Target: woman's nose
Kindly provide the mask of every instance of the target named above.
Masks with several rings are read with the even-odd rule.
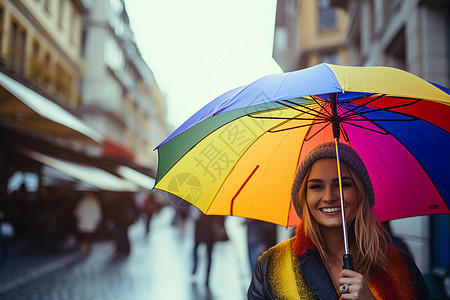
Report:
[[[326,201],[335,201],[339,200],[339,190],[335,191],[337,190],[333,187],[326,187],[324,190],[323,200]]]

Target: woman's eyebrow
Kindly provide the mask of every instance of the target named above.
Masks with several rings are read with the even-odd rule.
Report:
[[[344,176],[346,177],[342,177],[343,182],[345,180],[353,180],[353,178],[348,176]],[[338,178],[334,178],[333,181],[338,181]]]
[[[311,178],[313,179],[309,179],[308,182],[323,182],[323,180],[319,179]]]

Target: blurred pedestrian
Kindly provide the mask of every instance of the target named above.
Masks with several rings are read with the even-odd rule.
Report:
[[[30,217],[30,246],[31,250],[34,250],[39,252],[45,249],[46,234],[50,218],[48,214],[50,192],[48,186],[40,186],[36,194],[34,199],[31,203],[30,208],[31,212]]]
[[[392,230],[390,225],[391,221],[384,221],[386,222],[382,222],[383,227],[384,227],[391,238],[392,242],[393,245],[402,250],[407,254],[412,257],[412,254],[407,244],[399,237],[393,234]]]
[[[206,244],[207,260],[206,284],[208,287],[209,283],[213,248],[215,243],[221,241],[228,241],[228,235],[224,224],[225,218],[221,216],[203,215],[195,221],[195,243],[193,251],[193,260],[194,264],[192,273],[195,274],[197,270],[198,264],[198,248],[200,244]]]
[[[117,198],[115,198],[110,209],[111,213],[109,217],[108,225],[114,237],[116,249],[116,253],[119,255],[123,255],[128,256],[131,252],[131,247],[128,230],[130,226],[134,224],[137,220],[139,216],[139,211],[136,205],[134,198],[134,194],[129,192],[125,192],[121,193],[116,193]]]
[[[77,227],[80,239],[81,245],[81,253],[86,256],[91,250],[92,241],[97,231],[102,219],[102,208],[99,199],[93,191],[85,191],[76,206],[74,213],[77,219]]]
[[[187,207],[183,206],[174,206],[175,210],[175,212],[174,216],[172,220],[172,225],[178,227],[180,236],[184,236],[186,228],[187,221],[189,216],[190,207],[188,205]]]
[[[3,185],[0,185],[0,262],[6,259],[8,255],[8,240],[14,237],[15,231],[14,227],[9,218],[12,210],[12,206],[9,200],[7,195],[6,190]]]
[[[252,270],[257,260],[260,255],[271,247],[275,245],[277,241],[277,228],[275,224],[253,219],[246,219],[245,223],[247,226],[247,231],[248,253],[250,264],[250,270]]]
[[[152,191],[145,195],[143,206],[143,209],[145,221],[145,232],[146,236],[148,236],[150,229],[150,223],[153,216],[153,215],[157,213],[160,207],[159,205],[157,192]]]
[[[22,183],[18,189],[13,191],[11,195],[11,199],[12,209],[9,217],[11,221],[14,225],[17,236],[24,237],[27,233],[28,226],[29,208],[29,193],[26,184]]]
[[[57,186],[54,198],[54,204],[56,212],[57,212],[56,219],[55,237],[57,242],[60,243],[64,241],[72,234],[77,233],[77,228],[76,226],[77,222],[76,217],[73,213],[77,204],[78,200],[78,194],[74,191],[72,186],[68,184],[64,184]],[[95,191],[90,193],[96,197],[97,197]]]

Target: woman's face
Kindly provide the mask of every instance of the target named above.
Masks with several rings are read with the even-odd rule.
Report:
[[[328,227],[341,227],[342,225],[338,176],[336,159],[330,158],[325,158],[317,161],[313,164],[307,181],[307,186],[306,197],[308,206],[312,216],[320,225]],[[356,186],[347,167],[341,163],[342,180],[345,215],[347,223],[354,219],[358,202]]]

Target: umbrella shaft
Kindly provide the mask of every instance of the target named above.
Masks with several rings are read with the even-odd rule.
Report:
[[[340,124],[342,120],[339,116],[337,110],[337,93],[330,93],[329,95],[330,99],[330,103],[332,111],[332,115],[331,120],[332,125],[333,137],[338,139],[340,136]]]
[[[337,137],[335,138],[336,152],[337,167],[338,175],[339,188],[340,196],[340,200],[341,210],[342,220],[343,232],[344,240],[345,254],[349,254],[348,246],[347,229],[345,216],[344,207],[344,201],[342,183],[341,166],[340,162],[339,145],[339,138]]]

